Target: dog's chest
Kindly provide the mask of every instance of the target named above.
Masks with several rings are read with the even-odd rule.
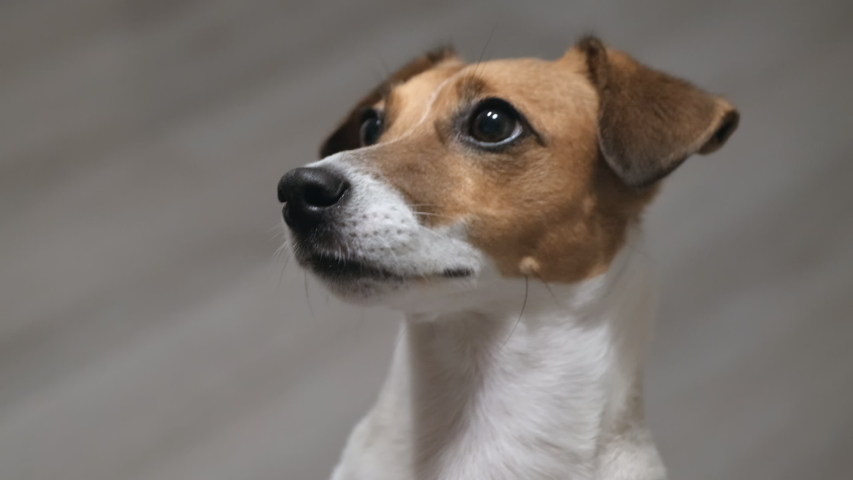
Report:
[[[431,480],[494,479],[593,479],[596,444],[607,394],[601,385],[609,369],[607,362],[608,351],[603,332],[586,332],[590,336],[581,341],[576,331],[570,338],[563,338],[555,332],[538,332],[539,338],[534,338],[522,324],[502,349],[502,355],[513,360],[498,364],[458,366],[471,358],[454,358],[456,354],[451,350],[431,352],[442,359],[414,365],[432,365],[430,371],[413,371],[412,362],[396,361],[382,397],[374,410],[357,428],[348,449],[359,459],[351,472],[338,476],[334,480]],[[414,353],[397,351],[396,359],[411,359]],[[564,353],[569,342],[578,342],[572,355]],[[550,347],[561,348],[561,356],[549,353]],[[456,367],[443,370],[440,365]]]

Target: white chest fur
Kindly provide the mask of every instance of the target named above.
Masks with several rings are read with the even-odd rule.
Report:
[[[480,307],[439,314],[409,314],[403,325],[388,378],[372,411],[356,426],[332,479],[338,480],[508,480],[570,479],[574,480],[663,479],[666,474],[642,420],[642,366],[652,318],[653,302],[642,256],[626,246],[605,274],[573,286],[545,285],[535,280],[500,280],[499,288],[490,288]]]

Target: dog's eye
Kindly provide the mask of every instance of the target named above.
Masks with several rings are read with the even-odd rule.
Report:
[[[360,141],[362,147],[373,145],[377,142],[382,133],[383,124],[381,115],[374,109],[369,109],[362,113],[360,131]]]
[[[470,118],[469,130],[468,135],[477,142],[485,146],[494,146],[506,144],[516,139],[522,132],[523,128],[517,111],[508,103],[500,99],[492,98],[480,103],[474,110]]]

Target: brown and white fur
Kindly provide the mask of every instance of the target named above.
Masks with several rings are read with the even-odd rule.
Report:
[[[684,81],[649,68],[587,36],[556,61],[523,59],[467,64],[449,50],[433,51],[405,66],[361,101],[321,148],[322,160],[285,175],[279,188],[298,261],[342,299],[361,304],[383,304],[406,313],[387,380],[372,411],[355,427],[332,480],[412,480],[663,479],[667,475],[643,419],[642,369],[654,312],[643,254],[637,254],[640,216],[658,190],[659,181],[693,153],[710,153],[724,144],[740,119],[733,105]],[[516,109],[522,134],[498,149],[471,138],[471,115],[485,99],[500,99]],[[377,137],[363,146],[364,109],[383,118]]]

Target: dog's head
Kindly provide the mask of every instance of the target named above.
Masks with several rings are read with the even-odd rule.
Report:
[[[628,231],[657,191],[658,182],[694,153],[709,153],[722,146],[737,126],[739,114],[731,104],[686,82],[644,66],[622,52],[607,48],[595,38],[584,38],[557,61],[519,59],[467,64],[447,49],[431,52],[407,64],[359,102],[321,147],[321,161],[287,172],[277,190],[292,237],[296,259],[345,299],[366,303],[384,302],[405,308],[413,299],[486,288],[492,278],[531,277],[548,282],[574,283],[604,272],[623,244]]]

